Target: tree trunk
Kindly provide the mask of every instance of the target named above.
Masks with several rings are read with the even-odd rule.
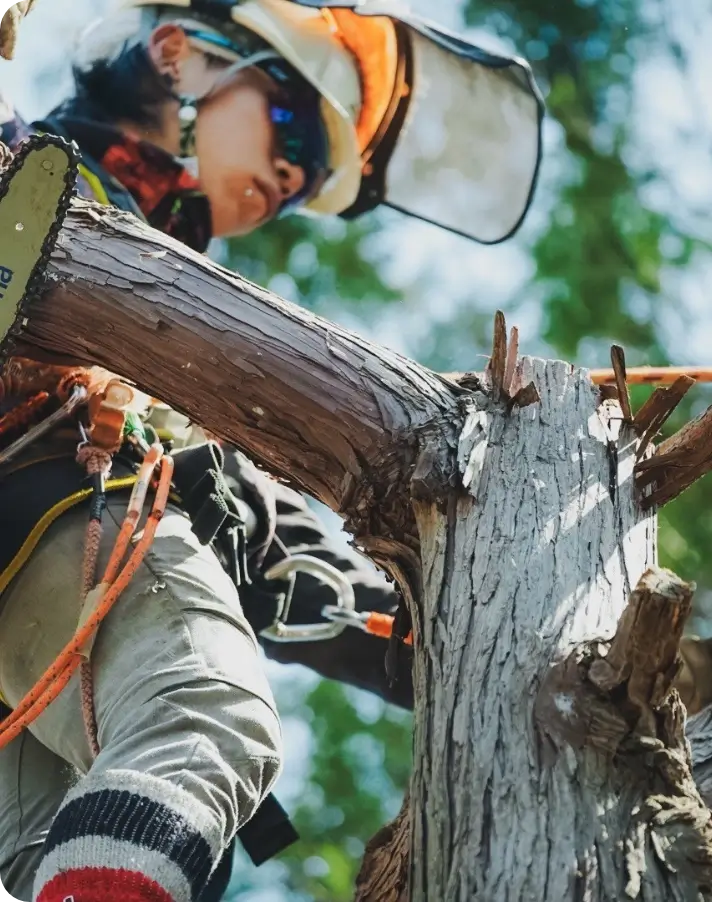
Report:
[[[414,501],[425,573],[415,658],[415,767],[410,796],[412,902],[447,900],[683,900],[709,898],[712,881],[712,820],[694,786],[683,732],[684,712],[670,686],[676,671],[677,646],[691,602],[691,589],[663,574],[649,573],[626,610],[637,581],[655,561],[655,519],[638,505],[633,479],[638,441],[633,429],[622,425],[618,403],[602,402],[585,374],[564,364],[524,360],[523,377],[538,386],[541,403],[516,412],[481,400],[470,404],[457,451],[462,485],[443,502],[420,496]],[[359,900],[375,899],[368,873],[390,876],[390,890],[378,899],[401,902],[402,876],[389,852],[401,839],[387,836],[383,848],[372,848],[361,878]],[[710,748],[699,741],[699,759]],[[626,609],[615,643],[608,648]],[[700,778],[708,773],[700,759]]]
[[[501,900],[686,900],[707,898],[712,881],[710,819],[693,783],[679,702],[669,690],[691,591],[673,578],[650,572],[635,592],[637,581],[655,561],[655,520],[638,505],[634,478],[637,438],[615,402],[603,401],[584,373],[565,364],[517,360],[515,341],[507,348],[499,319],[489,385],[455,383],[293,307],[122,215],[77,202],[50,265],[48,292],[25,307],[14,336],[22,349],[97,363],[130,378],[339,511],[370,556],[397,576],[408,602],[415,635],[415,764],[409,809],[369,846],[358,897],[379,902],[497,902]],[[402,852],[410,829],[410,865]]]
[[[645,840],[631,811],[640,794],[623,792],[630,778],[594,751],[557,748],[535,728],[535,702],[549,667],[578,644],[612,636],[634,585],[655,558],[655,525],[652,516],[640,514],[633,495],[634,437],[627,429],[618,436],[618,406],[597,406],[597,393],[584,375],[563,364],[534,364],[531,369],[542,403],[509,415],[492,405],[472,405],[460,438],[459,462],[465,490],[453,493],[444,509],[421,501],[416,508],[425,571],[421,641],[427,652],[415,658],[416,735],[413,786],[413,900],[621,900],[632,879],[633,848],[646,858]],[[662,898],[685,898],[685,893],[671,896],[661,868],[655,865],[644,880]],[[575,717],[575,701],[563,685],[551,701],[561,715]],[[618,847],[621,839],[634,845],[625,852]]]

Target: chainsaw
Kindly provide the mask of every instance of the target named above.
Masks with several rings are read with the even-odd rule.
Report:
[[[79,152],[77,147],[58,137],[46,135],[35,135],[25,141],[10,163],[0,174],[0,360],[5,360],[29,305],[42,291],[46,269],[74,194],[78,172]]]

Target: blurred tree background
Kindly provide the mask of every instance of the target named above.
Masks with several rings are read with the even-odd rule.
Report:
[[[500,306],[520,330],[524,352],[558,356],[589,366],[607,366],[613,340],[625,346],[629,364],[709,364],[712,313],[704,285],[712,269],[712,229],[707,211],[712,199],[712,102],[709,54],[712,32],[706,0],[570,0],[564,4],[541,0],[410,0],[416,9],[492,47],[516,51],[531,61],[547,101],[544,166],[534,206],[518,238],[499,247],[483,248],[385,211],[353,224],[286,218],[248,238],[214,247],[218,260],[284,296],[444,371],[483,368],[490,343],[493,311]],[[275,862],[257,870],[239,858],[228,902],[347,902],[366,840],[399,809],[410,766],[410,716],[367,695],[319,680],[302,670],[269,665],[284,720],[288,763],[277,793],[293,815],[303,841]],[[18,61],[0,70],[23,93],[30,72],[37,82],[32,115],[46,111],[66,89],[66,48],[72,32],[105,0],[42,0],[23,28]],[[712,478],[708,477],[661,513],[661,561],[698,584],[696,631],[712,635]],[[712,402],[709,390],[696,386],[667,430],[671,431]]]

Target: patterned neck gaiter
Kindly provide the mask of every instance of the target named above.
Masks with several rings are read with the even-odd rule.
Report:
[[[63,134],[76,142],[84,156],[89,156],[113,179],[129,193],[149,224],[201,253],[205,251],[212,236],[212,225],[209,201],[200,189],[199,183],[175,157],[150,143],[129,138],[116,128],[90,120],[61,114],[50,118],[43,127],[51,131],[53,125],[58,126]]]

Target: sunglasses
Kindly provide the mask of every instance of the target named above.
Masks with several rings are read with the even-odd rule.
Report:
[[[330,175],[328,164],[328,139],[319,113],[312,110],[297,110],[288,108],[282,103],[270,102],[270,116],[275,132],[276,142],[280,153],[289,163],[300,168],[304,174],[304,185],[302,189],[283,203],[281,209],[286,210],[299,206],[310,197],[316,194]]]

